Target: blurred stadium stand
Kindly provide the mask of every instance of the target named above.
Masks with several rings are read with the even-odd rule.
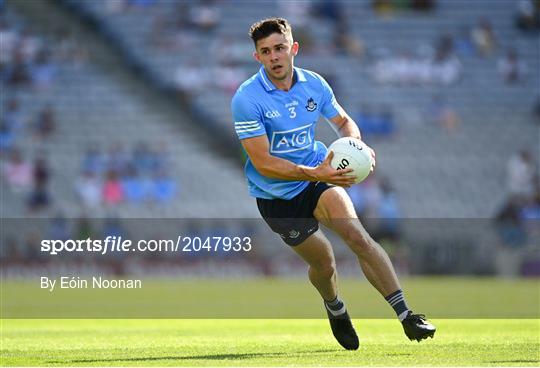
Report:
[[[45,156],[51,168],[51,177],[49,187],[51,201],[50,210],[36,214],[46,216],[59,210],[69,217],[77,216],[83,211],[75,194],[74,184],[80,173],[81,162],[88,146],[96,145],[103,153],[118,142],[131,149],[142,141],[152,146],[166,146],[169,151],[169,173],[177,182],[178,192],[174,199],[166,204],[151,206],[138,206],[127,203],[109,208],[92,208],[88,216],[101,218],[109,209],[123,217],[222,217],[226,214],[232,217],[250,217],[255,214],[253,205],[245,193],[245,183],[240,171],[235,163],[220,157],[181,113],[167,110],[156,95],[145,91],[145,86],[134,82],[111,64],[96,63],[91,59],[75,63],[64,60],[55,60],[55,75],[50,86],[40,91],[32,85],[15,85],[7,83],[1,102],[4,107],[9,99],[15,98],[19,101],[25,116],[32,116],[41,105],[51,103],[57,113],[57,125],[51,138],[36,142],[27,128],[17,136],[16,144],[28,157]],[[6,188],[4,216],[17,217],[33,215],[25,211],[26,193],[13,193]],[[49,36],[58,27],[41,23],[38,39],[55,54],[58,44],[46,36],[49,29]],[[26,27],[32,28],[33,24],[28,24],[8,7],[4,16],[17,33]],[[84,44],[91,53],[104,51],[93,43]],[[39,4],[37,8],[23,9],[39,17]],[[44,20],[49,22],[52,14],[47,14]]]
[[[57,122],[51,137],[38,141],[26,134],[17,139],[16,146],[28,157],[45,155],[51,170],[49,189],[52,203],[45,211],[27,213],[26,195],[12,191],[3,184],[2,217],[50,216],[60,210],[68,217],[103,217],[112,212],[122,218],[161,217],[258,217],[253,200],[249,199],[240,166],[240,147],[235,140],[229,103],[236,86],[257,71],[258,66],[251,58],[252,44],[246,33],[253,21],[271,16],[289,17],[302,46],[295,65],[318,71],[330,81],[341,103],[363,128],[364,121],[359,118],[366,109],[391,111],[392,130],[380,136],[366,134],[366,140],[378,151],[377,181],[389,181],[399,203],[399,217],[413,219],[491,219],[507,201],[507,161],[518,151],[529,150],[537,166],[540,150],[539,124],[532,112],[540,97],[540,45],[538,31],[524,32],[514,25],[518,7],[514,1],[438,0],[430,10],[419,11],[391,6],[376,10],[372,1],[266,1],[256,2],[234,1],[94,0],[65,0],[32,6],[7,0],[2,17],[18,32],[27,27],[36,30],[39,40],[54,53],[59,44],[52,38],[60,23],[76,24],[82,20],[93,27],[75,30],[75,38],[90,55],[77,61],[57,59],[54,81],[46,90],[8,85],[3,81],[0,103],[3,109],[11,98],[18,99],[25,116],[33,116],[47,104],[53,105]],[[130,149],[141,142],[168,147],[170,176],[177,182],[177,196],[167,204],[143,206],[127,203],[86,210],[75,195],[74,187],[86,149],[96,142],[103,153],[119,142]],[[441,250],[458,244],[458,255],[471,254],[471,261],[484,261],[475,268],[473,262],[463,266],[462,272],[489,272],[493,260],[484,254],[496,241],[493,233],[472,243],[478,229],[466,229],[457,222],[449,227],[442,223],[428,230],[413,224],[417,247],[435,242]],[[430,267],[423,272],[451,271],[454,257],[426,252],[403,268],[415,271],[429,259]],[[515,50],[523,67],[516,78],[507,79],[502,73],[501,61],[510,50]],[[337,136],[323,121],[318,126],[318,137],[328,145]],[[480,44],[478,33],[484,23],[494,31],[491,45]],[[378,74],[388,62],[395,62],[398,77]],[[222,149],[237,153],[238,161],[221,155]],[[101,32],[109,46],[103,47],[95,35]],[[178,100],[177,108],[166,102],[171,95]],[[218,136],[220,145],[204,135]],[[137,72],[136,76],[125,72],[129,67]],[[70,11],[58,11],[58,3]],[[122,59],[110,56],[119,51]]]
[[[361,105],[389,105],[397,118],[397,138],[374,143],[379,159],[378,171],[391,178],[399,194],[404,217],[423,218],[466,218],[491,217],[506,195],[500,186],[505,177],[503,162],[515,151],[524,148],[535,149],[538,145],[538,127],[532,124],[531,110],[539,94],[540,75],[538,37],[524,34],[513,25],[517,5],[511,1],[448,1],[437,1],[435,8],[427,13],[399,9],[386,16],[376,16],[370,1],[343,1],[341,11],[352,35],[364,41],[365,55],[360,61],[353,55],[332,53],[333,23],[328,18],[312,15],[320,2],[303,2],[302,8],[308,20],[304,22],[310,33],[310,50],[299,54],[297,65],[318,71],[333,81],[339,100],[348,111],[357,112]],[[258,66],[250,59],[251,42],[245,34],[253,20],[291,12],[292,2],[267,1],[254,3],[231,1],[202,2],[136,1],[109,1],[107,6],[95,1],[67,0],[68,4],[94,16],[103,28],[162,84],[175,89],[175,75],[197,74],[199,83],[207,88],[191,88],[188,93],[194,110],[210,114],[218,129],[223,129],[228,135],[233,136],[229,106],[233,88],[217,87],[212,82],[223,76],[224,68],[231,68],[231,84],[239,83],[256,71]],[[413,54],[434,53],[433,46],[442,35],[449,34],[457,38],[463,28],[474,28],[483,19],[487,19],[494,30],[498,44],[492,55],[485,57],[474,54],[458,57],[463,69],[458,81],[449,85],[390,85],[377,83],[374,79],[374,63],[383,55],[409,52]],[[447,134],[426,119],[424,112],[435,96],[442,96],[461,118],[456,131]],[[498,73],[497,62],[510,48],[515,49],[528,67],[528,74],[518,83],[507,85]],[[215,9],[215,24],[207,30],[189,23],[189,17],[203,3]],[[336,135],[327,128],[321,125],[320,138],[329,144]],[[501,150],[487,147],[505,147]]]

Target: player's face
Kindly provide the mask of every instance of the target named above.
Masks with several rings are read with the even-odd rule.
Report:
[[[255,59],[264,65],[266,71],[270,78],[279,81],[285,80],[292,76],[293,60],[298,51],[298,43],[288,39],[284,34],[274,33],[269,36],[258,41],[256,47],[254,54]]]

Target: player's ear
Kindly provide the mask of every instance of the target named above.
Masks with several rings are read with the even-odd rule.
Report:
[[[257,52],[258,51],[254,51],[252,55],[253,55],[253,57],[257,62],[261,63],[259,55]]]
[[[298,52],[299,48],[299,43],[295,41],[295,43],[294,41],[291,50],[292,48],[292,51],[293,55],[296,56]]]

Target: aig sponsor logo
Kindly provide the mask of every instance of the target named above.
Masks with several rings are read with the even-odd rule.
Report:
[[[310,134],[310,130],[311,124],[300,127],[286,131],[277,131],[273,132],[271,143],[271,153],[286,153],[306,149],[311,145],[313,138]]]

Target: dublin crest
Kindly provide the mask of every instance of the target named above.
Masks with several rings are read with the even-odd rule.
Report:
[[[311,112],[315,111],[317,107],[317,103],[312,99],[314,98],[309,98],[305,107],[306,107],[307,111]]]

